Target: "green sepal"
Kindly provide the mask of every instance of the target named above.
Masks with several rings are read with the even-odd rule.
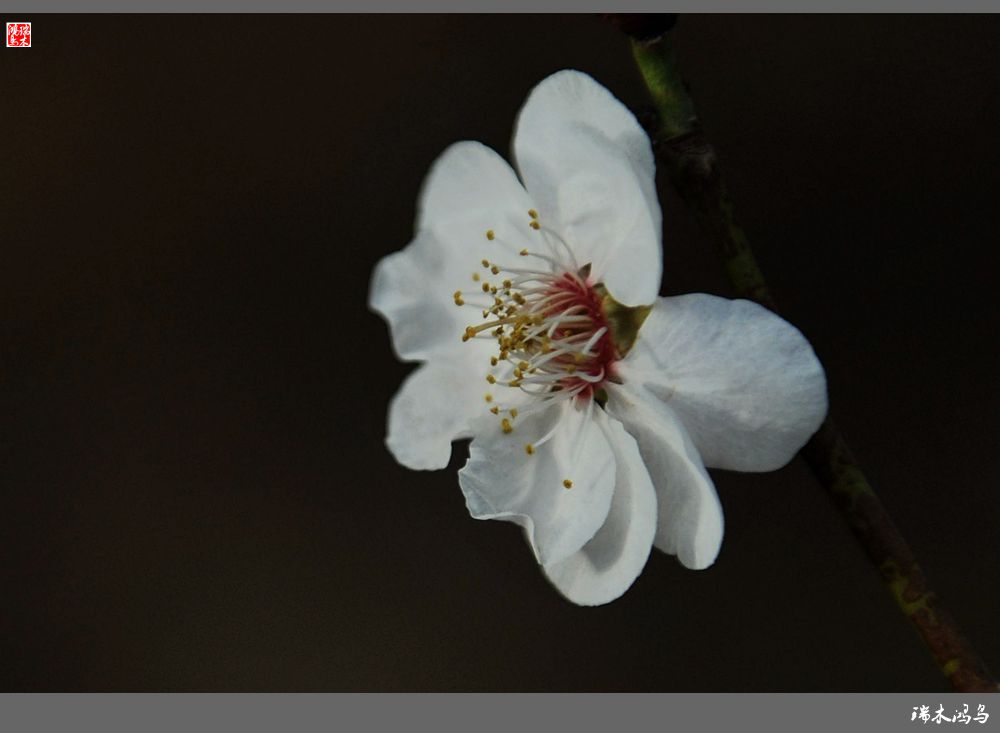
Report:
[[[607,322],[613,344],[620,358],[624,357],[633,346],[638,335],[639,330],[652,309],[652,305],[638,306],[625,306],[614,299],[603,284],[599,283],[592,287],[600,300],[604,316]]]

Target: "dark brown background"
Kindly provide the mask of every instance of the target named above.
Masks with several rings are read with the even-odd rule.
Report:
[[[382,446],[385,406],[409,368],[392,360],[385,325],[364,307],[369,275],[376,260],[409,241],[418,186],[432,159],[455,139],[480,139],[505,153],[515,112],[532,84],[563,66],[585,69],[633,107],[646,102],[623,37],[594,17],[36,16],[32,50],[0,50],[0,529],[0,690],[940,690],[944,682],[802,462],[765,476],[714,473],[728,521],[724,547],[714,568],[694,573],[656,552],[633,590],[612,606],[581,610],[549,588],[515,526],[470,520],[455,479],[464,445],[447,471],[414,474],[396,465]],[[675,41],[709,134],[716,141],[741,215],[784,313],[810,337],[828,370],[834,414],[941,594],[989,663],[1000,668],[997,566],[997,195],[1000,189],[998,18],[977,17],[682,16]],[[665,227],[664,293],[729,292],[714,255],[677,199],[661,185]]]

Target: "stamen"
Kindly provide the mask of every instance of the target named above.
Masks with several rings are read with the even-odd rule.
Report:
[[[483,318],[482,322],[467,327],[462,336],[463,342],[474,338],[492,340],[498,350],[489,359],[492,370],[485,378],[490,385],[517,389],[520,397],[511,404],[495,403],[491,393],[485,397],[491,413],[500,417],[500,428],[505,435],[514,431],[513,421],[570,400],[586,399],[588,419],[593,408],[593,394],[608,377],[610,364],[618,358],[603,310],[603,301],[590,281],[590,266],[580,268],[569,245],[557,232],[541,225],[537,211],[530,209],[528,226],[542,233],[542,251],[536,251],[537,247],[516,249],[514,242],[505,242],[491,229],[486,231],[487,241],[498,241],[506,251],[533,258],[525,268],[509,267],[485,257],[479,263],[494,276],[500,276],[496,284],[488,283],[480,272],[473,272],[472,278],[492,302],[472,303],[458,290],[453,297],[457,305],[474,305]],[[532,455],[557,434],[559,420],[546,434],[524,445],[526,454]],[[567,478],[564,483],[568,489],[573,483]]]
[[[606,327],[601,327],[587,342],[587,344],[582,348],[582,353],[590,357],[590,349],[608,330]]]
[[[574,274],[580,269],[579,265],[572,250],[569,245],[559,233],[548,227],[543,226],[542,230],[544,234],[553,236],[558,243],[562,245],[563,248],[569,256],[569,260],[573,266],[571,273]]]
[[[551,264],[557,268],[562,268],[562,263],[554,257],[525,249],[520,252],[521,256],[529,256],[541,259]],[[532,222],[533,224],[537,224],[537,222]]]

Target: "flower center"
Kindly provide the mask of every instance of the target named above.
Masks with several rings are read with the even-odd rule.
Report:
[[[497,355],[490,360],[491,370],[487,378],[491,384],[499,381],[533,395],[546,395],[556,392],[567,392],[574,396],[588,396],[608,376],[612,363],[617,359],[599,297],[587,274],[588,266],[578,271],[532,272],[520,270],[518,280],[505,279],[498,286],[485,282],[483,286],[493,297],[493,304],[483,311],[487,320],[481,324],[467,327],[463,341],[484,336],[497,342]],[[486,260],[488,268],[504,273],[507,269]]]
[[[530,210],[530,227],[539,232],[545,251],[519,250],[525,266],[517,267],[483,258],[481,264],[488,274],[473,273],[472,279],[479,284],[481,296],[454,292],[455,304],[479,309],[484,322],[467,327],[461,340],[484,339],[495,341],[496,351],[490,358],[486,381],[496,387],[519,391],[530,396],[527,401],[517,394],[506,400],[502,390],[484,395],[492,413],[501,418],[501,431],[511,433],[520,410],[521,416],[546,408],[555,402],[577,398],[592,401],[602,384],[614,374],[614,363],[621,358],[604,306],[609,298],[601,285],[592,281],[589,264],[580,267],[568,245],[557,233],[541,225],[534,210]],[[524,446],[530,456],[536,448],[552,437],[548,435]],[[485,234],[489,241],[499,240],[492,229]]]

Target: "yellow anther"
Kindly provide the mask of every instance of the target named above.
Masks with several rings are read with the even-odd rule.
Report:
[[[539,230],[540,229],[540,225],[538,221],[536,220],[532,220],[529,225],[530,225],[532,229]]]
[[[518,379],[515,379],[508,382],[508,386],[513,387],[519,387],[521,383]]]
[[[491,403],[493,400],[493,396],[488,393],[484,395],[484,399],[487,403]],[[497,409],[498,411],[498,408],[494,408],[492,409]]]
[[[476,332],[473,327],[470,326],[465,329],[464,339],[466,340],[470,339],[474,337]]]
[[[490,290],[490,286],[488,283],[484,282],[481,287],[481,288],[484,293],[488,293]]]
[[[523,375],[520,369],[516,368],[513,371],[513,376],[518,379],[522,379]]]
[[[504,418],[501,422],[501,428],[503,433],[508,434],[513,431],[513,427],[508,419]]]
[[[527,361],[523,361],[519,362],[518,367],[521,371],[527,371],[530,367],[530,366]]]
[[[537,211],[533,209],[529,209],[528,213],[530,218],[534,219],[538,219],[538,215]]]
[[[490,360],[491,366],[497,366],[499,359],[495,356],[491,356]]]
[[[495,384],[496,383],[496,379],[494,375],[490,374],[486,376],[486,381],[491,384]]]
[[[502,285],[504,288],[509,290],[512,286],[512,284],[511,280],[507,279],[506,279],[502,281]]]
[[[487,259],[483,259],[482,258],[481,263],[484,268],[489,268],[490,264],[490,263]]]
[[[500,269],[497,265],[493,264],[492,266],[491,264],[490,270],[494,275],[499,274],[500,270]]]
[[[564,479],[562,483],[565,489],[571,489],[573,486],[573,482],[569,479]]]
[[[566,373],[569,374],[573,374],[575,373],[577,369],[576,365],[570,364],[565,369]]]
[[[487,230],[486,234],[486,238],[490,241],[493,241],[495,238],[495,234],[493,230]]]
[[[512,409],[509,410],[509,411],[511,418],[516,418],[518,414],[518,412],[516,408]]]
[[[499,412],[499,407],[497,406],[492,406],[494,407],[490,408],[490,412],[496,416]]]
[[[529,253],[527,249],[525,248],[526,249],[522,249],[519,253],[520,256],[528,256]]]
[[[480,275],[478,272],[474,272],[473,274],[472,272],[472,280],[476,282],[480,281]]]
[[[524,446],[525,452],[529,455],[533,455],[535,452],[535,447],[531,444],[529,443]]]

